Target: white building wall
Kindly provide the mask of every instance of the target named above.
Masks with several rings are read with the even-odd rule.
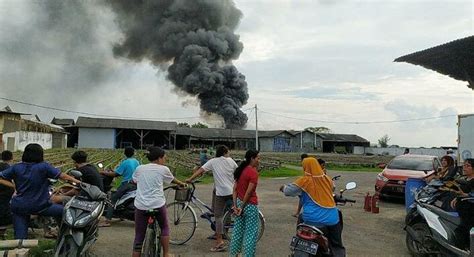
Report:
[[[366,154],[368,153],[376,155],[386,155],[395,156],[402,155],[404,152],[405,148],[401,147],[397,148],[392,148],[370,147],[354,147],[354,154]],[[431,155],[440,157],[446,155],[446,150],[441,148],[409,148],[409,154]],[[453,153],[457,154],[455,149]]]
[[[115,149],[115,129],[111,129],[89,128],[79,128],[78,141],[78,148],[98,148]]]
[[[52,134],[48,133],[44,133],[27,131],[17,131],[15,132],[6,133],[2,135],[2,140],[4,143],[4,149],[12,151],[16,151],[20,150],[23,151],[26,146],[31,143],[36,143],[40,145],[45,149],[52,149]],[[8,144],[8,138],[14,138],[14,144],[13,148],[9,148],[7,144]]]

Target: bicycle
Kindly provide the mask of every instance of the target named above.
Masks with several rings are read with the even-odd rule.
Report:
[[[148,210],[147,213],[147,227],[144,241],[142,247],[141,253],[141,257],[161,257],[161,230],[156,218],[157,213],[158,214],[157,210]]]
[[[182,245],[189,241],[193,236],[197,226],[197,216],[193,207],[198,208],[201,213],[200,217],[206,220],[210,223],[211,229],[215,232],[215,220],[211,208],[198,198],[195,196],[195,183],[200,182],[198,181],[190,183],[190,188],[183,189],[176,186],[169,186],[164,190],[175,189],[175,201],[167,205],[167,209],[170,217],[170,224],[171,228],[170,243],[176,245]],[[230,201],[226,206],[223,218],[223,228],[224,230],[223,237],[229,240],[231,239],[232,231],[234,224],[234,217],[233,212],[231,209],[232,202]],[[260,222],[258,239],[259,241],[264,232],[265,224],[265,219],[262,213],[259,211],[259,218]]]

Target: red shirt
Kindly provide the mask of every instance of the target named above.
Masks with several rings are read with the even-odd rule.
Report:
[[[249,183],[251,183],[255,184],[255,189],[251,192],[250,197],[248,201],[249,204],[257,205],[258,203],[258,199],[256,193],[256,187],[258,183],[258,174],[257,170],[253,167],[251,166],[247,166],[242,172],[241,176],[237,182],[237,197],[241,200],[243,200],[246,192],[249,185]]]

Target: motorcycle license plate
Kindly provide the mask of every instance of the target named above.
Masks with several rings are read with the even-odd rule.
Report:
[[[297,237],[293,237],[291,241],[290,246],[291,247],[295,250],[297,250],[305,252],[309,254],[314,255],[317,253],[318,245],[317,243],[304,240]]]
[[[95,210],[98,204],[98,203],[95,202],[85,201],[77,199],[73,199],[70,206],[76,208],[87,211],[91,212]]]

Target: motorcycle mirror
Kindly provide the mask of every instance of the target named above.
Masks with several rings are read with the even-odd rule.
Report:
[[[71,170],[67,173],[70,173],[68,174],[74,177],[74,178],[79,179],[82,177],[82,173],[80,171],[76,170]]]
[[[97,166],[102,169],[104,166],[102,163],[98,163]]]
[[[357,186],[356,182],[348,182],[346,185],[346,190],[351,190],[356,188]]]

